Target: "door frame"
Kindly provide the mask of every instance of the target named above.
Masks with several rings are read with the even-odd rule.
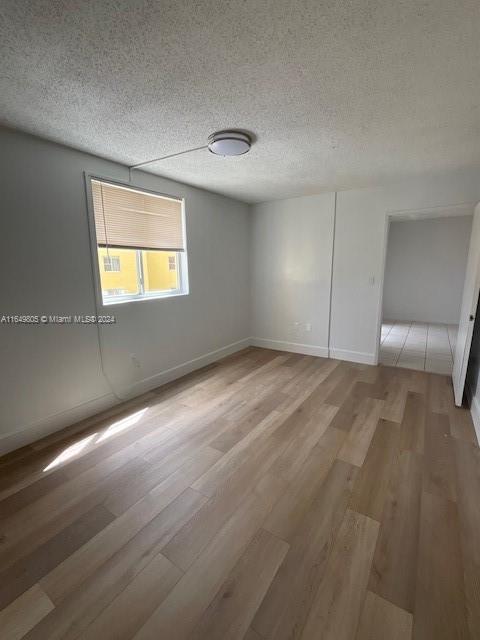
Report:
[[[381,334],[381,330],[383,317],[383,303],[386,266],[390,225],[392,221],[410,221],[450,217],[457,217],[469,215],[473,216],[477,202],[466,202],[422,208],[388,210],[385,212],[384,239],[381,273],[380,292],[377,313],[376,342],[375,353],[375,364],[378,365],[379,361]]]

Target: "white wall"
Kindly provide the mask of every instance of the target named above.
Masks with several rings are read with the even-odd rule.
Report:
[[[472,222],[472,216],[458,216],[423,220],[391,221],[389,232],[383,298],[383,317],[387,319],[458,324]]]
[[[134,172],[132,183],[185,198],[190,290],[190,296],[146,301],[107,307],[117,318],[117,324],[101,329],[105,369],[117,393],[124,395],[136,394],[248,343],[250,310],[249,271],[249,207],[242,203],[141,172]],[[18,314],[95,314],[95,308],[83,171],[120,180],[128,180],[128,171],[123,166],[29,136],[0,129],[0,171],[2,176],[0,230],[1,315]],[[116,402],[102,373],[96,327],[83,325],[19,326],[1,324],[0,328],[2,379],[0,387],[0,450],[12,449]],[[129,356],[135,354],[142,365],[137,369]]]
[[[256,345],[328,356],[328,335],[334,212],[334,194],[330,193],[261,204],[253,207],[252,234],[252,334]]]

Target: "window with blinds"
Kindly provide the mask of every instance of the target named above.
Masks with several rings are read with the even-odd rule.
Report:
[[[92,178],[91,187],[101,290],[104,304],[147,298],[165,297],[187,293],[187,269],[183,206],[182,200]]]

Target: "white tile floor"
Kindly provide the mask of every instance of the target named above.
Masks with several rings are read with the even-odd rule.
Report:
[[[387,365],[415,369],[444,374],[448,374],[452,372],[455,343],[458,329],[456,325],[436,324],[431,324],[415,322],[402,322],[383,320],[382,327],[380,354],[380,363]]]

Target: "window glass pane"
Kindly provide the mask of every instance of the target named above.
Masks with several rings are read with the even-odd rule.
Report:
[[[144,290],[146,293],[153,292],[175,290],[179,288],[178,257],[177,252],[153,251],[142,251],[142,258],[144,281]]]
[[[100,276],[102,292],[103,296],[111,297],[139,293],[138,285],[137,262],[137,251],[133,249],[109,249],[98,247],[98,253]]]

